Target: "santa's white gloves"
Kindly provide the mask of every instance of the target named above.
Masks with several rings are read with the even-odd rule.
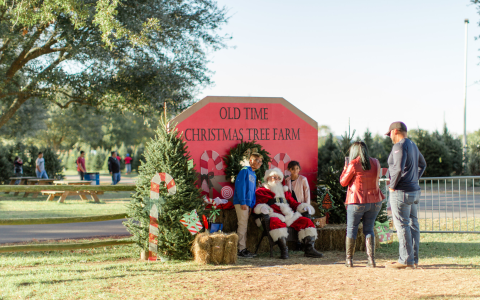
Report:
[[[263,206],[261,209],[261,213],[264,214],[269,214],[269,210],[267,206]]]
[[[222,199],[221,199],[218,197],[214,199],[215,205],[217,206],[219,205],[228,203],[228,200]]]
[[[314,207],[307,203],[301,203],[297,208],[297,212],[302,213],[307,212],[312,215],[313,214],[315,213]]]

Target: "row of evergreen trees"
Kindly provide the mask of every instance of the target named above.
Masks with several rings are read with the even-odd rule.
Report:
[[[388,168],[388,157],[393,146],[390,137],[377,135],[373,137],[371,132],[367,129],[362,138],[358,137],[354,140],[355,130],[351,133],[350,130],[339,138],[334,137],[331,133],[324,138],[319,144],[318,155],[318,179],[320,184],[328,188],[333,197],[339,204],[343,202],[346,196],[346,189],[340,185],[339,179],[344,167],[345,157],[349,155],[349,149],[352,143],[359,140],[363,140],[366,144],[368,148],[370,156],[379,159],[382,168]],[[424,176],[432,177],[455,176],[463,174],[462,169],[462,143],[459,137],[453,137],[445,125],[442,134],[437,131],[431,133],[420,129],[408,131],[408,137],[417,144],[418,148],[425,158],[427,166]],[[476,175],[480,174],[480,135],[479,133],[478,144],[470,143],[469,154],[466,159],[467,169],[466,174]],[[330,213],[330,219],[331,223],[346,223],[346,213],[344,205],[337,205],[336,209]],[[386,215],[384,209],[379,215],[378,220],[382,222],[386,220]],[[319,190],[319,194],[323,191]]]

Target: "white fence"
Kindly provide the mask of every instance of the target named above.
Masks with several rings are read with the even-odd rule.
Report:
[[[457,177],[426,177],[419,180],[421,191],[418,216],[421,232],[434,233],[480,233],[480,224],[476,220],[476,216],[480,214],[480,176],[459,176]],[[389,199],[387,184],[388,179],[381,179],[381,187],[388,199]]]

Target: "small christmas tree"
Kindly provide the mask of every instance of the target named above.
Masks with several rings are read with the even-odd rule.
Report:
[[[163,121],[156,131],[156,135],[146,146],[144,157],[145,161],[140,164],[136,190],[128,206],[128,215],[129,219],[125,224],[129,232],[133,235],[133,239],[140,248],[148,252],[150,218],[148,208],[150,197],[151,180],[155,174],[162,172],[170,174],[175,182],[177,190],[174,195],[169,194],[166,187],[161,184],[159,192],[162,202],[159,208],[158,225],[159,232],[158,237],[158,257],[181,259],[186,259],[191,257],[190,247],[194,237],[180,221],[183,215],[195,209],[199,215],[203,214],[203,201],[200,193],[200,189],[196,187],[195,183],[198,178],[194,168],[189,168],[188,163],[190,157],[182,135],[174,128],[168,132]]]

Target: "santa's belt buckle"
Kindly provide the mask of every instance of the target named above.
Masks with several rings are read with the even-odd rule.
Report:
[[[276,202],[277,203],[286,203],[285,199],[282,197],[277,197],[275,198]]]

